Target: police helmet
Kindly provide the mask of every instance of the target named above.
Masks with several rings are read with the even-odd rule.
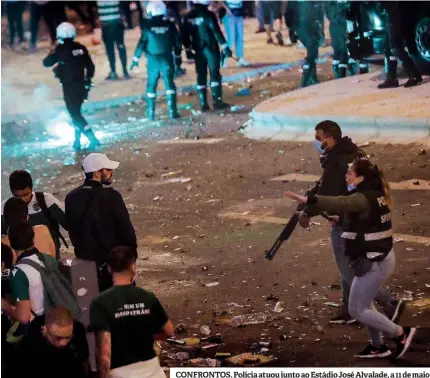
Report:
[[[166,5],[165,5],[163,1],[150,1],[146,8],[147,15],[151,17],[162,16],[166,15],[167,11]]]
[[[57,38],[59,40],[63,40],[69,38],[74,39],[76,36],[76,30],[74,26],[71,23],[67,22],[63,22],[58,26],[56,30]]]

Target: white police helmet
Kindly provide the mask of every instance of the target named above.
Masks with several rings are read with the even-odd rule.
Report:
[[[150,1],[146,8],[147,15],[151,17],[162,16],[166,15],[167,11],[166,5],[165,5],[163,1]]]
[[[57,38],[59,40],[61,40],[69,38],[74,39],[76,36],[76,30],[74,26],[71,23],[67,22],[63,22],[58,26],[56,30]]]
[[[208,6],[210,5],[211,1],[205,0],[193,0],[194,5],[195,4],[199,4],[203,5]]]

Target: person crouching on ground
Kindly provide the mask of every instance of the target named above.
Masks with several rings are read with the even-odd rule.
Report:
[[[355,276],[352,283],[349,301],[349,314],[367,327],[372,342],[356,357],[365,358],[382,358],[392,354],[387,345],[382,343],[382,332],[386,333],[394,339],[397,345],[396,359],[400,358],[407,352],[417,328],[399,326],[375,309],[373,302],[378,291],[386,282],[394,272],[395,264],[395,256],[393,250],[393,242],[391,216],[390,208],[391,204],[389,184],[384,181],[383,173],[365,157],[355,158],[346,175],[346,180],[350,196],[322,196],[318,195],[302,196],[288,191],[284,195],[305,204],[313,204],[321,210],[337,213],[345,213],[348,218],[348,226],[343,229],[342,239],[345,239],[346,254],[349,258]]]

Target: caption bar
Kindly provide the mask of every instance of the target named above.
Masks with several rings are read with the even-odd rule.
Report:
[[[426,368],[170,368],[170,378],[430,378],[430,369]]]

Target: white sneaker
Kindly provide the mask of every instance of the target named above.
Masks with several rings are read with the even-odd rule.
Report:
[[[240,58],[237,63],[238,66],[245,67],[250,66],[250,63],[243,58]]]

